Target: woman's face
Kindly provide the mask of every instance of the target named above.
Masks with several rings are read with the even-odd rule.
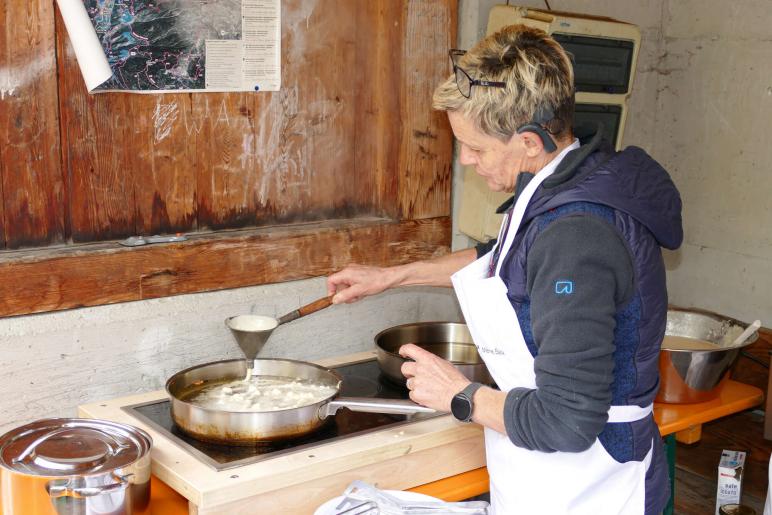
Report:
[[[454,134],[460,145],[460,154],[459,158],[461,164],[474,166],[476,173],[485,179],[489,188],[493,191],[513,192],[519,171],[524,170],[524,161],[526,157],[526,148],[520,135],[516,134],[506,143],[484,133],[477,129],[474,124],[460,114],[450,111],[448,117]]]

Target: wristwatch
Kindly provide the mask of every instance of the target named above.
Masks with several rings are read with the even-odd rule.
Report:
[[[475,392],[484,385],[478,383],[472,382],[460,392],[454,396],[451,402],[451,413],[456,419],[462,422],[471,422],[474,407],[473,398]]]

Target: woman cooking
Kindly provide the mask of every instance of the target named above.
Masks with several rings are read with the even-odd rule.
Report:
[[[631,147],[616,154],[598,133],[580,143],[572,133],[574,96],[572,64],[560,45],[541,30],[512,25],[480,42],[470,52],[451,51],[454,73],[434,94],[434,109],[446,111],[460,150],[460,163],[473,166],[491,190],[514,192],[514,198],[500,208],[506,215],[497,241],[432,260],[387,268],[352,265],[327,278],[335,303],[351,302],[392,287],[410,285],[452,285],[476,345],[500,390],[469,382],[448,362],[409,343],[399,351],[411,360],[402,367],[412,400],[484,426],[492,505],[495,514],[651,514],[661,512],[670,494],[662,443],[652,415],[652,403],[658,387],[658,353],[665,329],[667,298],[661,247],[676,249],[682,241],[680,197],[667,172],[641,149]]]

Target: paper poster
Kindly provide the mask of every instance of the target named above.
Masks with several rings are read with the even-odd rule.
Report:
[[[119,91],[136,93],[246,91],[277,91],[280,86],[281,62],[280,0],[57,0],[80,67],[90,92]]]

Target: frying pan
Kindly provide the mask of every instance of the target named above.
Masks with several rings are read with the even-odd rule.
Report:
[[[391,381],[405,387],[406,379],[401,372],[401,366],[406,360],[397,352],[402,345],[412,343],[451,362],[471,381],[491,385],[495,384],[484,362],[478,353],[466,324],[450,322],[424,322],[396,326],[382,331],[375,336],[375,341],[377,360],[382,373]]]
[[[314,431],[322,425],[327,417],[332,416],[341,408],[364,412],[400,414],[433,413],[433,409],[421,406],[408,400],[379,399],[375,398],[337,397],[342,381],[341,377],[332,370],[307,362],[284,359],[254,359],[253,376],[276,376],[302,379],[334,387],[336,393],[316,403],[294,408],[272,411],[229,411],[202,407],[186,401],[186,397],[207,383],[243,379],[246,372],[246,361],[241,359],[221,361],[195,366],[174,374],[166,383],[166,389],[170,397],[172,419],[182,431],[197,439],[208,442],[231,445],[253,445],[260,442],[278,441],[300,437]]]

